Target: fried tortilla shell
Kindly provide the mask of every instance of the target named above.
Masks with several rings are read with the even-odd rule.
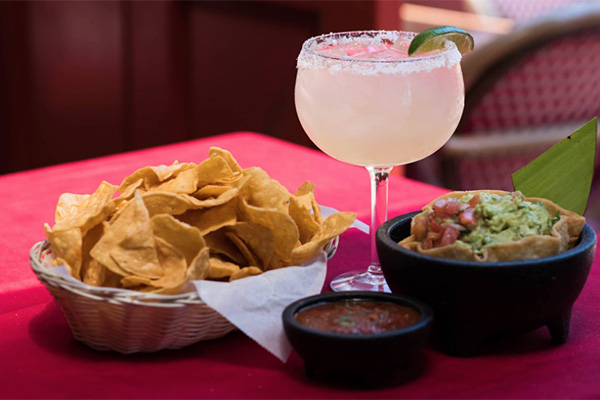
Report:
[[[507,261],[516,261],[542,258],[558,254],[575,245],[585,224],[585,218],[561,207],[548,199],[538,198],[524,198],[524,200],[534,203],[538,202],[544,204],[550,215],[560,214],[559,220],[552,226],[550,235],[536,235],[527,237],[511,242],[492,245],[484,248],[481,254],[477,254],[470,248],[456,243],[451,245],[428,249],[423,249],[421,244],[413,234],[399,242],[401,246],[419,253],[435,257],[466,261],[494,262]],[[475,195],[481,193],[495,194],[500,196],[504,196],[512,192],[493,190],[479,190],[477,191],[459,191],[448,193],[434,200],[425,206],[419,216],[432,212],[434,203],[440,199],[453,198],[458,199],[467,194]],[[411,225],[411,232],[415,222],[418,216],[414,216]]]

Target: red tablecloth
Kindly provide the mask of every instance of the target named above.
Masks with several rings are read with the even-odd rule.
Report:
[[[31,246],[44,238],[43,222],[53,223],[55,203],[62,192],[91,193],[102,180],[117,184],[127,175],[142,166],[186,162],[198,162],[206,158],[210,145],[229,149],[243,167],[259,166],[293,192],[305,179],[315,182],[318,202],[341,210],[357,212],[360,219],[369,222],[369,191],[368,174],[363,168],[346,165],[315,151],[253,133],[235,133],[195,141],[8,175],[0,176],[0,255],[2,262],[0,277],[0,397],[7,398],[479,398],[600,398],[600,273],[596,262],[586,285],[574,307],[569,341],[561,346],[552,346],[546,328],[492,343],[484,355],[474,358],[454,358],[441,353],[433,347],[426,349],[427,369],[417,379],[406,382],[388,382],[376,389],[365,389],[342,381],[312,380],[305,378],[302,361],[294,352],[285,364],[238,331],[219,339],[200,343],[182,349],[148,354],[124,355],[93,350],[74,340],[61,310],[30,269],[27,255]],[[398,177],[390,179],[390,216],[418,209],[444,190]],[[342,235],[338,252],[329,264],[327,282],[339,272],[368,264],[369,242],[367,236],[354,229]]]

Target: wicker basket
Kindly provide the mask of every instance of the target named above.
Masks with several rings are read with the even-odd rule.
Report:
[[[71,330],[75,338],[95,349],[106,351],[111,350],[126,354],[141,352],[152,352],[164,349],[178,349],[201,341],[219,338],[236,329],[234,325],[213,309],[203,302],[196,291],[175,295],[161,295],[145,293],[129,290],[88,286],[82,287],[80,283],[49,270],[46,258],[51,256],[51,250],[47,240],[35,244],[30,251],[30,263],[39,280],[43,283],[60,305],[68,321]],[[329,259],[337,249],[339,238],[335,238],[325,248]]]

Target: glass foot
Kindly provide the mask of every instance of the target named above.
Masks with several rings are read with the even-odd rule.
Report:
[[[385,292],[389,293],[391,292],[383,276],[384,275],[378,275],[372,274],[366,271],[352,271],[340,275],[333,279],[330,284],[331,289],[336,292],[345,291],[366,291]]]

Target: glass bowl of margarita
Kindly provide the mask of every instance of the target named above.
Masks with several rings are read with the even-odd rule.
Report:
[[[464,84],[460,65],[461,55],[453,42],[447,41],[447,47],[416,56],[408,57],[408,47],[415,33],[388,31],[369,31],[332,34],[315,37],[305,42],[299,57],[295,94],[296,109],[301,123],[310,139],[325,153],[341,161],[356,165],[381,167],[402,165],[423,159],[436,151],[447,142],[458,124],[464,107]]]
[[[335,278],[330,285],[334,291],[356,290],[389,291],[380,267],[375,246],[375,231],[387,218],[388,176],[394,166],[407,164],[426,158],[444,145],[456,129],[464,107],[464,88],[462,72],[460,67],[461,53],[453,41],[447,39],[440,48],[416,55],[408,55],[409,46],[417,34],[397,31],[362,31],[329,34],[311,38],[304,43],[297,61],[297,74],[295,90],[295,101],[298,117],[307,135],[322,152],[340,161],[366,167],[371,178],[371,258],[369,266],[360,271],[352,271]]]

